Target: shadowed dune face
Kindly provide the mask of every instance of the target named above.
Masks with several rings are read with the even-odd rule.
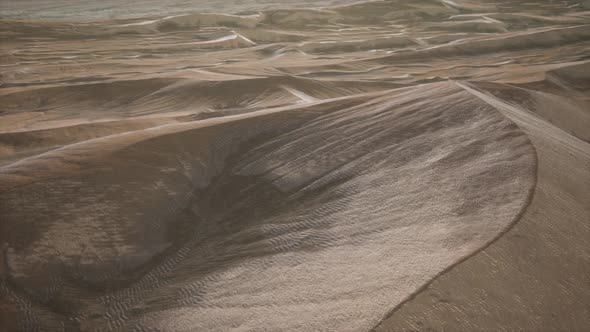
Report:
[[[552,137],[566,135],[587,151],[589,108],[588,91],[590,20],[587,9],[578,1],[542,2],[518,1],[330,1],[289,3],[227,0],[196,6],[194,1],[176,1],[174,6],[143,0],[134,11],[127,2],[80,2],[66,11],[58,0],[36,12],[19,1],[1,2],[0,47],[0,312],[9,313],[0,317],[12,330],[103,330],[134,331],[250,330],[363,331],[375,327],[389,312],[436,277],[497,238],[524,213],[536,185],[537,153],[522,128],[523,120],[551,128]]]

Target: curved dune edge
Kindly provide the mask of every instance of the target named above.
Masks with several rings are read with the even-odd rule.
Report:
[[[59,317],[72,317],[84,328],[105,326],[121,330],[145,326],[177,330],[192,328],[215,329],[217,319],[247,328],[261,319],[277,328],[310,330],[372,327],[389,308],[392,297],[402,299],[452,264],[489,242],[489,238],[504,230],[527,205],[534,185],[535,157],[528,138],[510,120],[451,82],[394,90],[374,95],[367,101],[346,106],[347,99],[191,123],[168,125],[79,143],[1,168],[3,188],[14,182],[18,186],[2,193],[7,224],[21,223],[6,234],[8,267],[16,276],[2,292],[18,303],[30,303],[45,326],[64,321]],[[189,237],[169,245],[158,228],[195,222],[177,211],[185,204],[206,216],[200,223],[213,223]],[[184,171],[161,178],[157,187],[151,187],[149,179],[159,179],[157,169],[172,168],[176,158]],[[151,226],[129,212],[145,212],[169,224]],[[37,224],[39,240],[11,241],[29,237],[22,230]],[[44,297],[22,297],[16,289],[33,289]],[[258,137],[244,150],[235,150],[247,136]],[[25,192],[35,192],[26,205],[15,210]],[[187,164],[193,158],[185,153],[195,153],[205,169]],[[78,234],[86,247],[82,251],[68,234]],[[74,283],[63,271],[74,271],[84,278]],[[211,245],[212,258],[194,248]],[[169,199],[180,200],[178,207],[166,212]],[[245,212],[258,210],[264,214],[251,220]],[[96,291],[106,287],[114,290],[93,295],[86,284]],[[63,296],[52,293],[55,287],[69,290]],[[41,267],[47,274],[43,281],[35,278]],[[125,235],[131,229],[144,235],[130,238]],[[220,222],[230,233],[217,234]],[[60,305],[46,307],[47,296]],[[319,305],[331,314],[317,316]],[[482,191],[480,181],[494,181]],[[28,329],[41,322],[25,320]],[[460,181],[447,183],[442,174]],[[348,318],[334,322],[334,313]],[[85,202],[96,200],[97,211]],[[199,202],[223,198],[226,202]],[[93,258],[100,251],[101,264]],[[99,233],[105,228],[115,235]],[[67,280],[56,286],[52,280]],[[141,191],[142,201],[133,199]],[[102,319],[95,314],[107,310]],[[238,208],[249,203],[248,211]],[[187,197],[186,186],[193,186]],[[143,238],[155,239],[143,244]],[[359,269],[351,268],[351,259]]]
[[[418,296],[427,290],[440,277],[449,273],[457,266],[479,254],[495,243],[507,233],[524,217],[534,198],[538,180],[538,155],[534,145],[529,141],[534,150],[535,164],[534,185],[529,189],[529,193],[527,199],[523,204],[520,211],[508,225],[500,232],[481,247],[470,254],[463,257],[435,276],[429,281],[396,305],[391,310],[371,331],[380,331],[382,327],[387,324],[388,319],[392,319],[393,315],[405,305],[412,301]]]
[[[512,106],[499,100],[492,94],[470,83],[467,88],[484,100],[501,104],[499,108],[504,114],[517,123],[530,138],[535,149],[538,163],[536,181],[529,203],[510,226],[484,247],[448,269],[396,307],[371,330],[378,331],[442,330],[463,331],[514,330],[524,327],[534,330],[561,331],[565,330],[582,331],[590,324],[588,310],[584,305],[584,294],[580,300],[570,295],[579,292],[589,294],[586,288],[590,267],[585,257],[589,257],[588,246],[590,230],[582,222],[590,216],[590,209],[584,205],[590,198],[588,191],[590,172],[584,166],[590,164],[590,147],[588,143],[566,133],[567,128],[558,128],[533,114],[517,110]],[[551,297],[551,302],[543,301],[540,306],[539,299]],[[483,317],[475,312],[487,312],[487,316]],[[553,272],[548,271],[544,266],[551,266]]]

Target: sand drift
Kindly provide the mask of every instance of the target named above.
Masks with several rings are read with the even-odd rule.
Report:
[[[570,310],[561,327],[584,327],[584,288],[590,268],[584,239],[590,230],[576,224],[590,215],[585,203],[590,176],[585,166],[590,159],[590,61],[590,18],[582,5],[558,4],[534,8],[521,2],[379,1],[314,9],[264,8],[257,12],[175,14],[90,21],[67,15],[68,21],[22,20],[25,10],[2,22],[0,34],[11,39],[2,45],[0,100],[0,295],[1,323],[10,330],[216,331],[221,330],[348,331],[424,329],[412,319],[429,305],[419,295],[433,293],[431,282],[442,275],[453,280],[454,267],[478,261],[478,253],[522,221],[525,226],[538,206],[552,206],[547,223],[559,219],[578,233],[559,243],[549,231],[544,233],[548,243],[561,248],[580,243],[569,257],[575,270],[566,284],[547,278],[546,289],[558,299],[578,288],[580,308]],[[521,292],[522,303],[534,302],[532,290],[514,281],[514,293]],[[504,328],[533,328],[544,324],[506,320]],[[494,328],[473,318],[474,323],[455,327],[458,331]],[[531,264],[527,276],[547,274],[543,264]],[[511,266],[522,253],[515,251],[496,265]],[[502,267],[487,265],[476,272],[501,274]],[[556,255],[548,255],[547,262],[565,262]],[[462,306],[460,289],[452,306]],[[544,318],[548,309],[538,308],[535,314]],[[504,287],[490,284],[490,295]],[[580,181],[568,185],[567,173]]]

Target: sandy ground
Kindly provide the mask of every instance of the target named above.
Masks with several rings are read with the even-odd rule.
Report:
[[[357,331],[584,331],[590,329],[590,76],[590,4],[579,1],[396,1],[324,1],[311,8],[308,2],[225,1],[197,8],[192,1],[162,5],[155,2],[80,2],[74,7],[64,7],[64,1],[44,2],[42,8],[8,0],[1,5],[0,52],[0,329],[11,331],[133,330],[138,331],[250,330]]]

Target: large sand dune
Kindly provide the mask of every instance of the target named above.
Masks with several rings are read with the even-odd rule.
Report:
[[[590,226],[590,57],[590,8],[581,1],[448,1],[428,0],[348,1],[300,2],[224,1],[199,7],[186,0],[172,6],[144,0],[137,10],[112,0],[107,7],[84,1],[66,11],[62,0],[36,10],[21,2],[2,2],[0,80],[0,331],[116,331],[369,331],[584,330],[590,328]]]

